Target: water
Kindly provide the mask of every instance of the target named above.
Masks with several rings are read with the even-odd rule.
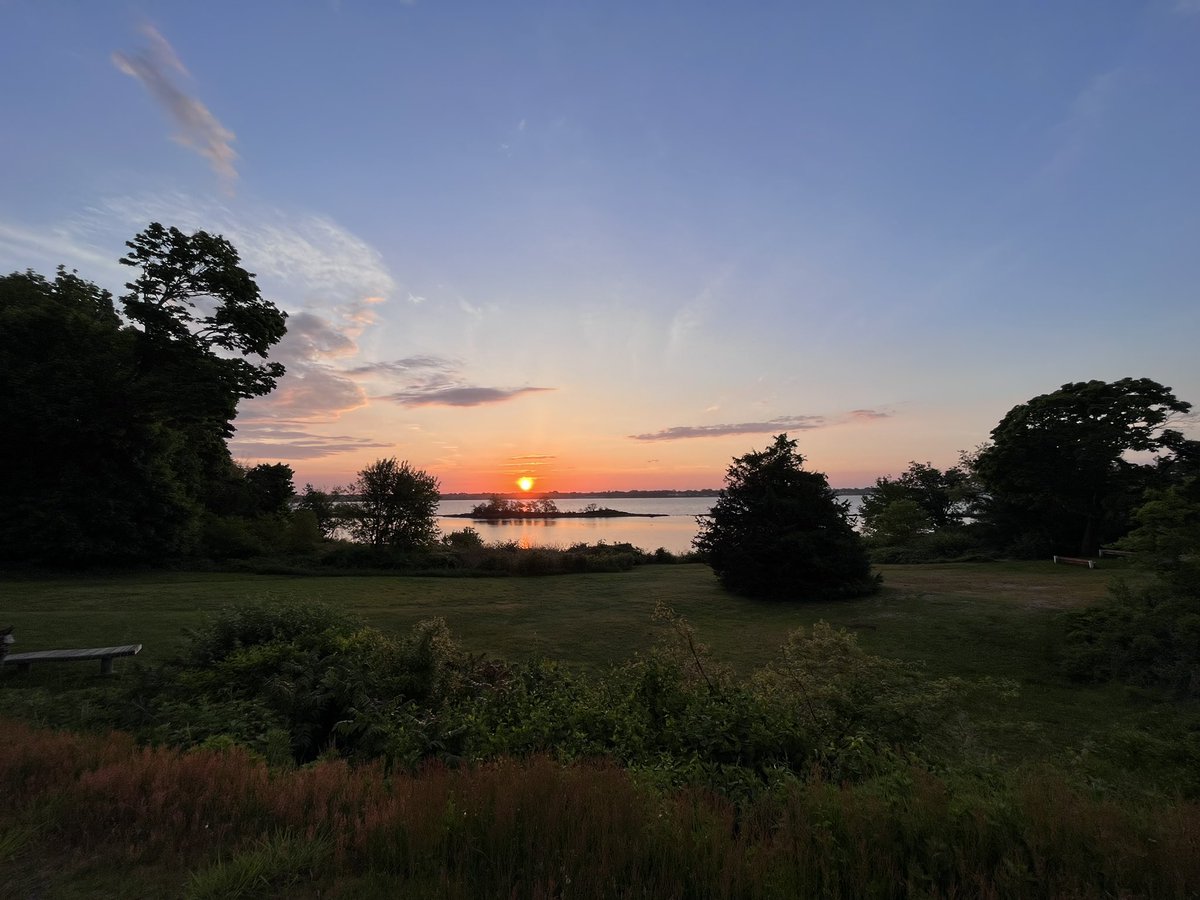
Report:
[[[709,513],[716,497],[690,498],[606,498],[584,497],[555,500],[558,509],[565,512],[580,511],[590,503],[631,513],[658,513],[660,518],[630,518],[538,519],[487,521],[446,517],[450,514],[469,512],[482,500],[445,500],[439,503],[437,524],[442,534],[473,527],[486,542],[515,541],[522,547],[547,546],[564,548],[577,543],[629,543],[648,551],[661,547],[673,553],[687,553],[698,530],[696,517]],[[848,495],[840,499],[850,500],[852,513],[857,511],[860,495]]]

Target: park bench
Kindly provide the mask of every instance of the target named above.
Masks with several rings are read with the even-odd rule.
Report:
[[[117,657],[132,656],[138,654],[142,648],[141,644],[94,648],[32,651],[20,653],[7,653],[7,648],[13,641],[10,627],[0,634],[0,665],[15,665],[19,672],[28,672],[35,662],[59,662],[85,660],[100,660],[101,675],[111,674],[113,670],[113,660]]]
[[[1097,566],[1095,560],[1080,558],[1062,556],[1054,555],[1052,561],[1056,564],[1062,564],[1086,566],[1090,569],[1095,569]]]
[[[1132,551],[1125,551],[1107,548],[1100,548],[1099,553],[1101,557],[1107,556],[1116,557],[1129,557],[1137,555]]]

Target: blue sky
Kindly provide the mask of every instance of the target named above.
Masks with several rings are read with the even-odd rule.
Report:
[[[303,483],[342,484],[374,457],[396,455],[435,473],[447,490],[497,490],[530,473],[544,490],[717,486],[730,459],[786,430],[835,485],[862,485],[915,459],[947,465],[981,440],[1011,406],[1068,381],[1146,376],[1172,386],[1183,400],[1200,401],[1200,302],[1200,2],[799,4],[330,2],[316,3],[0,2],[0,108],[7,126],[0,135],[0,268],[50,271],[60,262],[119,292],[123,241],[153,220],[229,236],[268,295],[291,314],[289,335],[275,353],[290,369],[276,394],[243,405],[233,452],[244,460],[289,461]]]

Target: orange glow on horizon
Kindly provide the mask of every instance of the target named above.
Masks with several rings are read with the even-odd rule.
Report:
[[[532,477],[526,476],[522,476],[515,481],[521,491],[526,492],[530,491],[534,487],[535,481]]]

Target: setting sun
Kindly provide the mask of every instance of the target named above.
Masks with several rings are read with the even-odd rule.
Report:
[[[527,476],[523,476],[517,479],[516,483],[522,492],[528,492],[533,488],[535,481],[532,477]]]

